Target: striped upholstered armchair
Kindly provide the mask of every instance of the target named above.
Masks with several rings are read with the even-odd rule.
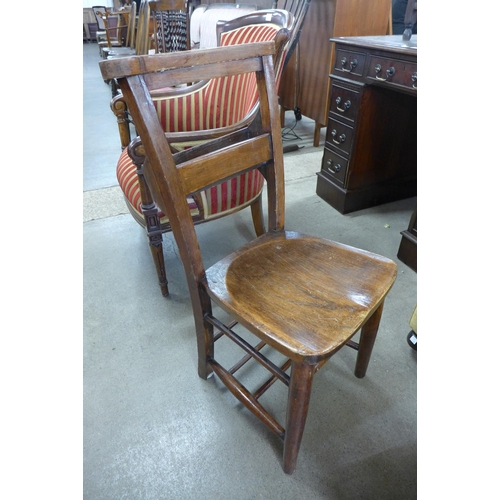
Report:
[[[258,111],[255,77],[251,76],[222,78],[197,82],[182,88],[162,88],[162,82],[148,82],[153,92],[153,102],[163,127],[175,152],[185,154],[190,147],[204,143],[208,149],[211,141],[233,129],[235,133],[252,119]],[[169,295],[162,245],[162,234],[171,230],[169,220],[157,207],[142,176],[142,166],[145,160],[139,137],[131,142],[126,105],[120,94],[113,99],[111,106],[117,117],[123,150],[117,165],[117,177],[130,212],[137,222],[146,228],[152,254],[157,270],[160,288],[164,296]],[[197,193],[193,193],[188,199],[194,223],[207,222],[236,212],[251,206],[253,225],[258,236],[265,231],[262,213],[262,192],[265,180],[257,169]],[[280,76],[294,18],[289,12],[282,10],[261,10],[217,25],[219,45],[224,46],[272,40],[276,40],[278,49],[275,62],[277,79]]]

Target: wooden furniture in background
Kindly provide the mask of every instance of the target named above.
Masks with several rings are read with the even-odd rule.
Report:
[[[101,55],[104,57],[103,51],[106,47],[108,49],[127,46],[129,29],[128,28],[130,10],[122,10],[124,11],[114,12],[108,11],[104,12],[96,11],[96,18],[101,20],[104,25],[105,40],[100,41],[98,33],[98,40],[97,40]]]
[[[189,0],[149,0],[149,6],[153,20],[155,21],[155,26],[153,44],[156,53],[164,53],[168,52],[189,50],[191,49],[190,34],[190,17],[192,9]]]
[[[114,47],[110,46],[106,47],[102,47],[101,52],[103,58],[114,57],[119,57],[135,55],[136,45],[136,30],[137,18],[136,3],[132,2],[131,8],[127,11],[126,15],[127,31],[124,45]]]
[[[83,8],[83,40],[87,42],[91,42],[96,40],[97,25],[97,21],[91,7],[87,8]]]
[[[329,75],[332,71],[335,59],[335,46],[327,42],[331,37],[365,35],[383,35],[387,33],[391,7],[391,0],[311,0],[299,40],[295,52],[284,73],[279,93],[280,103],[284,110],[292,110],[297,107],[302,115],[315,121],[313,146],[319,146],[320,128],[327,126],[329,102]]]
[[[342,214],[417,195],[417,35],[408,42],[403,42],[401,35],[373,37],[349,37],[332,39],[336,48],[335,64],[331,76],[331,94],[323,160],[317,181],[317,194]]]
[[[408,227],[408,229],[401,232],[402,237],[397,256],[399,260],[403,262],[416,272],[417,272],[417,210],[416,208],[411,217]]]
[[[143,171],[145,180],[159,206],[168,216],[184,268],[192,304],[198,351],[198,375],[205,380],[213,371],[242,404],[284,442],[283,465],[285,473],[290,474],[295,470],[315,374],[341,347],[348,345],[358,350],[354,374],[360,379],[365,376],[376,337],[385,298],[396,278],[397,265],[387,258],[325,239],[285,230],[284,168],[280,121],[273,60],[275,41],[210,49],[101,61],[101,71],[104,79],[117,78],[142,142],[136,141],[147,156]],[[259,111],[247,126],[204,144],[173,154],[151,98],[147,83],[162,87],[169,87],[203,78],[246,76],[250,72],[256,76],[259,98]],[[206,270],[186,196],[257,168],[266,179],[268,202],[268,232],[241,247]],[[258,399],[278,380],[288,387],[286,421],[283,426]],[[233,375],[252,358],[271,373],[269,378],[253,391],[246,387]],[[244,357],[228,370],[220,364],[225,343],[217,344],[217,357],[215,353],[215,342],[225,335],[245,352]],[[360,330],[359,345],[350,340]],[[218,318],[220,307],[229,321]],[[256,340],[257,346],[252,346],[249,336]]]

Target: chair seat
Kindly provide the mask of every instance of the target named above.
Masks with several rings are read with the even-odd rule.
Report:
[[[397,265],[387,258],[345,245],[294,232],[281,231],[264,235],[241,248],[207,270],[208,294],[225,310],[239,319],[241,323],[259,337],[293,360],[305,360],[310,363],[316,363],[328,358],[354,335],[382,301],[396,278]]]
[[[143,226],[143,222],[141,202],[142,202],[138,177],[136,172],[136,168],[125,148],[120,157],[117,166],[117,179],[129,207],[133,209],[133,214],[135,219],[140,221]],[[200,212],[193,198],[188,196],[188,202],[191,213],[194,218],[198,217]],[[158,214],[161,224],[168,224],[169,220],[161,210],[158,210]]]
[[[249,206],[260,194],[265,180],[259,171],[255,170],[212,187],[200,193],[203,206],[203,220],[216,219],[238,211],[243,207]],[[116,171],[118,182],[129,207],[133,210],[132,216],[144,226],[144,219],[142,215],[140,185],[135,166],[126,149],[124,149],[119,158]],[[198,221],[201,217],[201,213],[193,197],[188,196],[187,200],[193,219]],[[160,224],[164,225],[169,223],[167,216],[159,209]]]

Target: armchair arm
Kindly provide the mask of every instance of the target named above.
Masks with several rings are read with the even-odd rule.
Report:
[[[122,150],[130,144],[131,140],[130,125],[131,121],[129,115],[126,103],[123,97],[124,96],[120,94],[113,98],[110,104],[111,109],[117,118],[117,120]]]

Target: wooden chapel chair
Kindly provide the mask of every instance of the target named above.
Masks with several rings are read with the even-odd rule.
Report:
[[[257,91],[255,79],[251,77],[235,77],[229,81],[233,92],[228,96],[226,87],[217,80],[202,80],[184,88],[166,89],[162,91],[154,90],[153,101],[164,130],[172,135],[171,147],[179,151],[215,137],[228,127],[241,127],[240,121],[252,111],[256,113]],[[168,296],[168,283],[163,252],[162,233],[172,231],[167,213],[159,210],[142,176],[142,158],[131,155],[127,147],[131,141],[127,104],[122,94],[111,101],[111,107],[117,118],[123,150],[117,164],[117,178],[129,211],[137,222],[145,227],[162,295]],[[217,219],[250,207],[256,235],[265,231],[262,213],[262,192],[265,178],[255,169],[188,196],[193,221],[197,224]],[[220,45],[224,46],[277,39],[286,35],[288,44],[289,33],[294,23],[293,15],[281,10],[261,10],[218,25]],[[278,54],[278,75],[280,75],[287,43]]]
[[[291,474],[295,469],[308,409],[314,375],[335,352],[347,344],[358,349],[354,376],[361,378],[365,376],[380,322],[384,300],[396,277],[397,267],[393,261],[369,252],[317,237],[285,230],[284,169],[280,122],[273,60],[275,41],[152,56],[140,56],[100,62],[103,78],[117,78],[139,134],[129,148],[136,155],[145,154],[143,175],[159,207],[168,216],[186,274],[193,311],[198,351],[198,375],[205,380],[213,371],[243,405],[283,441],[283,466],[285,473]],[[258,113],[242,128],[204,144],[174,153],[154,103],[153,89],[173,86],[197,79],[244,74],[255,74],[259,97]],[[188,197],[222,181],[256,169],[266,178],[269,207],[267,232],[241,247],[209,268],[205,270]],[[279,423],[258,400],[277,379],[289,387],[285,424]],[[254,393],[235,377],[234,373],[251,358],[270,371],[271,377]],[[232,369],[226,369],[217,360],[214,343],[222,336],[228,337],[244,350],[245,356]],[[272,347],[287,360],[280,367],[264,355]],[[238,333],[241,326],[261,342],[255,348]],[[213,314],[213,304],[230,315],[233,321],[224,323]],[[359,345],[350,339],[360,330]]]

